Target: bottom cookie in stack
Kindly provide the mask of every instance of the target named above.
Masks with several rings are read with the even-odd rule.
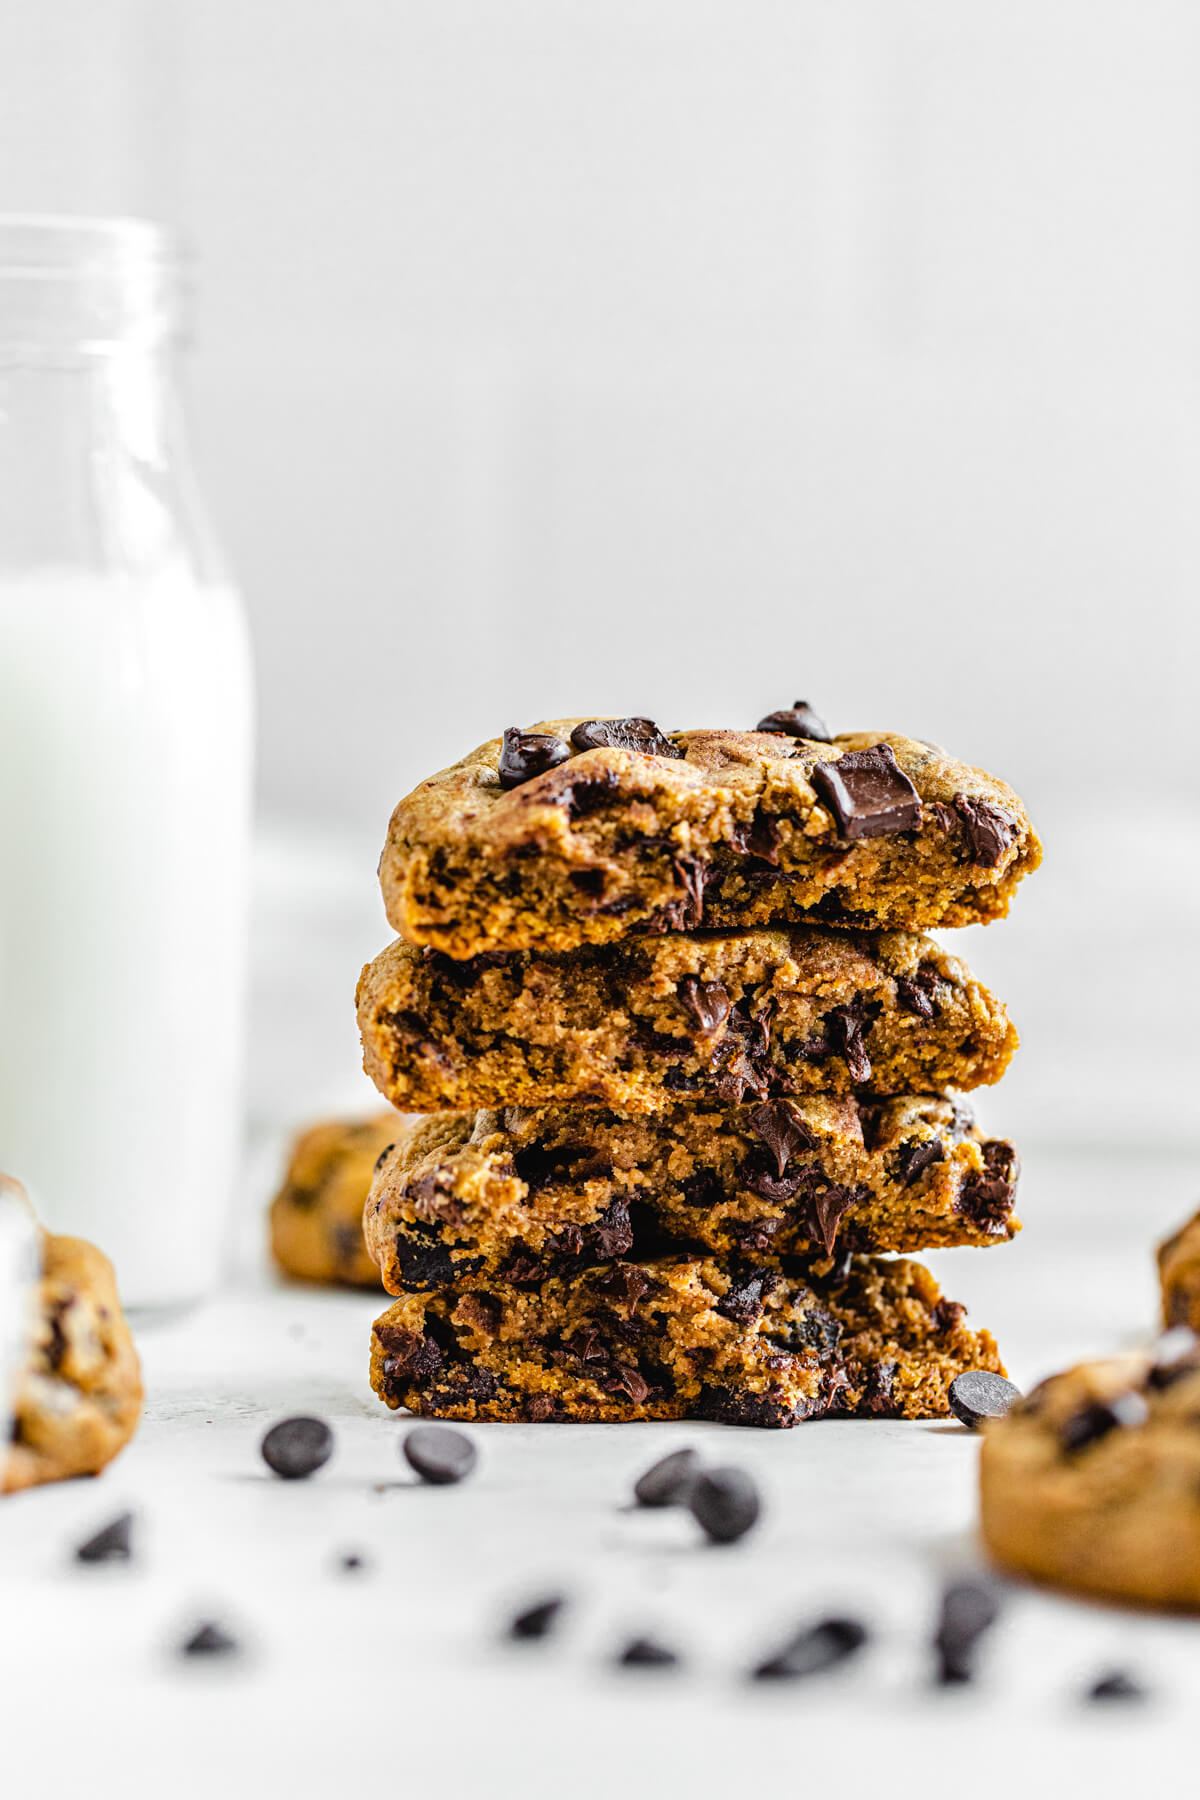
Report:
[[[424,1415],[465,1420],[614,1422],[695,1418],[778,1428],[830,1414],[923,1419],[945,1415],[951,1380],[969,1368],[1004,1372],[991,1334],[966,1328],[963,1306],[943,1299],[930,1273],[917,1262],[863,1256],[821,1260],[769,1259],[752,1264],[678,1255],[589,1266],[524,1289],[494,1278],[401,1297],[375,1322],[371,1362],[371,1384],[385,1403]]]

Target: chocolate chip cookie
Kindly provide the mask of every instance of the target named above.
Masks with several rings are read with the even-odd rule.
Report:
[[[363,1236],[363,1208],[374,1170],[406,1126],[403,1116],[391,1110],[365,1120],[336,1120],[319,1123],[304,1131],[293,1144],[284,1181],[270,1207],[270,1244],[275,1261],[285,1273],[313,1282],[377,1288],[380,1280],[378,1267],[367,1251]]]
[[[660,731],[649,719],[557,720],[493,738],[401,800],[392,816],[379,870],[388,919],[405,940],[462,959],[497,950],[565,951],[655,931],[799,921],[919,928],[983,923],[1005,915],[1018,882],[1040,862],[1041,847],[1020,800],[1007,785],[926,743],[880,731],[815,737],[812,710],[801,705],[767,716],[756,730]]]
[[[1167,1326],[1187,1325],[1200,1330],[1200,1214],[1197,1214],[1159,1247],[1157,1256],[1162,1298],[1163,1317]]]
[[[989,1552],[1005,1568],[1072,1591],[1160,1607],[1200,1609],[1200,1343],[1187,1328],[1176,1328],[1150,1350],[1083,1364],[1044,1382],[1003,1418],[986,1424],[981,1461],[982,1531]]]
[[[78,1476],[98,1474],[124,1447],[136,1430],[143,1398],[139,1361],[117,1292],[111,1263],[93,1245],[77,1239],[46,1234],[42,1241],[42,1271],[34,1299],[32,1340],[24,1369],[18,1374],[13,1402],[14,1421],[11,1442],[0,1454],[0,1491],[8,1492]]]
[[[697,1418],[779,1428],[831,1414],[921,1419],[946,1415],[949,1383],[967,1368],[1002,1369],[990,1334],[967,1329],[962,1306],[943,1299],[929,1272],[916,1262],[863,1258],[809,1264],[776,1260],[753,1265],[679,1258],[597,1266],[526,1289],[487,1280],[397,1300],[374,1325],[371,1384],[387,1405],[452,1419],[611,1422]]]
[[[417,1111],[576,1102],[645,1113],[690,1100],[726,1103],[825,1092],[919,1093],[993,1083],[1001,1078],[1018,1041],[1003,1006],[957,959],[923,936],[901,932],[867,933],[798,926],[731,933],[675,933],[557,956],[528,951],[489,954],[464,962],[395,942],[363,971],[357,996],[366,1072],[396,1107]]]
[[[867,1101],[822,1096],[726,1107],[708,1102],[645,1116],[594,1108],[525,1109],[437,1115],[414,1124],[383,1157],[372,1183],[363,1220],[367,1244],[389,1292],[423,1291],[482,1276],[523,1286],[621,1257],[645,1258],[671,1244],[737,1258],[888,1251],[1006,1242],[1020,1227],[1012,1212],[1020,1164],[1010,1142],[982,1139],[964,1102],[941,1095]]]

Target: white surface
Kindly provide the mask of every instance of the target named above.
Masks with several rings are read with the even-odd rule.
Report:
[[[749,1781],[850,1795],[928,1793],[931,1782],[975,1795],[1080,1791],[1117,1794],[1193,1750],[1200,1627],[1016,1591],[967,1694],[931,1690],[927,1639],[941,1575],[971,1561],[976,1442],[954,1425],[833,1422],[773,1433],[709,1427],[474,1427],[481,1465],[469,1483],[442,1491],[417,1486],[397,1453],[405,1423],[374,1402],[366,1380],[366,1342],[377,1299],[280,1286],[257,1267],[258,1218],[248,1215],[244,1273],[221,1302],[141,1335],[150,1402],[137,1441],[102,1479],[19,1496],[0,1505],[0,1705],[22,1795],[113,1794],[338,1794],[649,1795],[738,1792]],[[1062,1360],[1123,1341],[1153,1322],[1152,1241],[1191,1204],[1196,1170],[1185,1161],[1043,1157],[1028,1166],[1022,1206],[1030,1231],[1007,1250],[947,1252],[930,1259],[949,1291],[995,1328],[1022,1385]],[[704,1548],[686,1515],[627,1511],[631,1479],[659,1453],[686,1442],[755,1472],[767,1501],[763,1526],[738,1547]],[[774,1693],[747,1686],[743,1669],[787,1630],[830,1609],[851,1609],[876,1627],[876,1641],[856,1667]],[[318,1411],[336,1426],[336,1457],[308,1484],[280,1484],[257,1455],[265,1425],[295,1411]],[[80,1569],[69,1562],[70,1546],[126,1505],[138,1512],[138,1561],[128,1568]],[[561,1635],[541,1646],[505,1646],[496,1632],[512,1606],[559,1586],[573,1597]],[[1157,1690],[1150,1707],[1102,1713],[1078,1704],[1079,1686],[1113,1661],[1135,1667]],[[171,1652],[182,1632],[207,1615],[244,1634],[249,1651],[234,1667],[182,1664]],[[638,1629],[668,1636],[688,1657],[678,1673],[612,1671],[611,1651]],[[254,1177],[257,1203],[274,1173],[274,1147],[265,1148]],[[344,1549],[362,1551],[370,1567],[351,1577],[333,1566]]]
[[[183,564],[166,563],[147,575],[90,576],[66,570],[0,581],[0,1141],[0,1167],[22,1179],[47,1227],[96,1240],[116,1264],[127,1300],[144,1305],[177,1303],[212,1289],[226,1248],[240,1128],[241,1039],[249,884],[252,691],[244,621],[234,592],[201,584]]]

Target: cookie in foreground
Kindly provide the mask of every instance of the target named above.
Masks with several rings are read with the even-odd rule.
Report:
[[[802,925],[726,933],[676,933],[559,956],[530,952],[490,955],[464,963],[396,941],[362,972],[357,993],[366,1072],[393,1105],[412,1111],[465,1110],[506,1105],[603,1104],[625,1111],[650,1112],[685,1101],[718,1100],[729,1103],[821,1092],[915,1093],[970,1088],[999,1081],[1018,1043],[1004,1007],[959,960],[922,935],[902,932],[861,933]]]
[[[393,1110],[368,1119],[323,1121],[304,1130],[293,1142],[283,1183],[270,1205],[269,1222],[271,1252],[278,1267],[286,1274],[317,1283],[371,1287],[379,1286],[379,1272],[363,1240],[363,1208],[375,1167],[403,1131],[406,1121]]]
[[[1006,784],[926,743],[886,732],[847,733],[828,740],[799,735],[817,728],[811,716],[774,715],[771,730],[660,731],[650,720],[555,720],[491,739],[400,801],[392,816],[379,868],[387,917],[405,940],[462,958],[497,949],[569,950],[646,931],[808,920],[914,929],[982,923],[1005,915],[1017,884],[1040,862],[1041,846],[1018,797]]]
[[[1004,1418],[986,1424],[981,1456],[981,1527],[987,1550],[1003,1568],[1070,1591],[1156,1607],[1200,1610],[1200,1342],[1185,1328],[1173,1330],[1148,1352],[1127,1354],[1080,1365],[1040,1384]]]
[[[525,1109],[441,1114],[414,1123],[383,1158],[372,1183],[364,1217],[365,1238],[389,1292],[422,1291],[483,1275],[522,1286],[623,1256],[644,1257],[668,1242],[727,1256],[831,1255],[837,1252],[910,1252],[925,1248],[1005,1242],[1020,1228],[1013,1212],[1019,1166],[1013,1145],[981,1137],[963,1100],[929,1095],[869,1101],[821,1096],[727,1107],[710,1101],[648,1115],[621,1114],[604,1108]]]
[[[124,1448],[137,1428],[143,1397],[139,1359],[119,1301],[112,1266],[98,1249],[81,1239],[45,1234],[42,1240],[42,1271],[34,1291],[33,1328],[27,1360],[15,1379],[12,1440],[0,1453],[0,1492],[12,1492],[45,1483],[98,1473]]]
[[[860,1258],[812,1264],[776,1260],[751,1266],[697,1257],[614,1263],[524,1289],[495,1282],[400,1298],[375,1322],[371,1359],[371,1384],[383,1402],[428,1416],[465,1420],[614,1422],[694,1418],[782,1428],[810,1418],[853,1415],[913,1419],[946,1416],[948,1385],[965,1368],[1003,1369],[991,1334],[966,1328],[963,1306],[944,1299],[928,1270],[912,1261]]]

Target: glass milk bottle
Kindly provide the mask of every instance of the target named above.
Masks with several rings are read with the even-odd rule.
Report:
[[[0,217],[0,1168],[21,1179],[47,1227],[94,1240],[113,1261],[124,1302],[138,1308],[175,1308],[209,1291],[220,1273],[238,1164],[252,760],[252,674],[242,609],[217,560],[189,470],[173,367],[180,334],[180,272],[164,234],[144,221]]]

